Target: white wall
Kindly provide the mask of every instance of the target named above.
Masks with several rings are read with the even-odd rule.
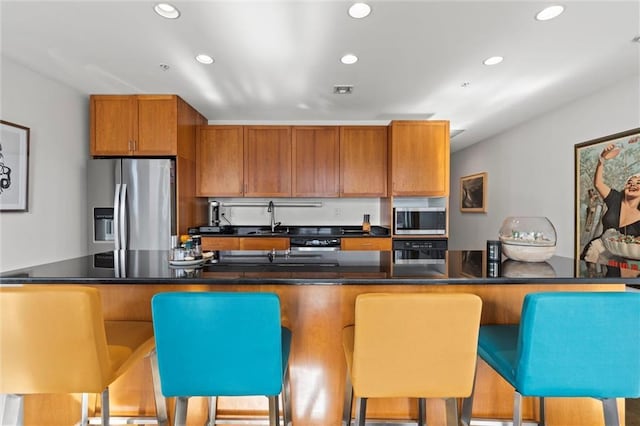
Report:
[[[87,253],[86,184],[86,168],[89,144],[89,108],[88,97],[69,87],[37,74],[2,55],[0,66],[0,119],[30,128],[30,142],[28,212],[0,212],[0,271],[7,271],[22,267],[76,257]]]
[[[574,145],[583,142],[640,126],[640,76],[636,75],[607,88],[554,110],[496,136],[451,154],[450,249],[485,249],[487,239],[497,239],[502,220],[509,216],[547,216],[554,225],[558,234],[557,255],[574,257]],[[460,190],[459,177],[488,171],[488,210],[486,214],[470,213],[459,213]]]

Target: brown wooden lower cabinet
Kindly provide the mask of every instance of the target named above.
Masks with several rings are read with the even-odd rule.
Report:
[[[201,240],[202,246],[202,250],[207,251],[234,250],[238,250],[240,245],[238,237],[202,237]]]
[[[229,250],[287,250],[289,247],[289,238],[271,237],[202,237],[202,249],[206,251]]]
[[[464,285],[282,285],[269,284],[233,285],[206,285],[185,283],[156,285],[97,285],[102,295],[106,319],[151,320],[150,300],[155,293],[170,291],[199,291],[276,292],[281,300],[283,324],[291,328],[293,336],[290,361],[293,419],[293,426],[340,426],[346,366],[342,348],[342,328],[354,322],[354,305],[357,294],[374,292],[465,292],[479,295],[483,301],[482,324],[518,323],[524,294],[537,291],[624,291],[624,284],[534,284]],[[154,414],[154,405],[148,358],[118,380],[110,388],[112,414]],[[479,361],[475,391],[473,418],[508,419],[512,416],[513,389],[484,363]],[[54,396],[34,395],[25,399],[25,424],[37,426],[54,425],[71,425],[79,418],[80,396],[58,395]],[[604,423],[600,401],[587,398],[548,398],[546,409],[548,426],[599,426]],[[416,419],[418,404],[407,399],[370,399],[366,416],[372,419]],[[219,398],[219,413],[223,416],[246,416],[267,415],[267,400],[263,397],[245,398]],[[206,400],[194,397],[189,404],[188,425],[203,425],[206,418]],[[445,425],[444,401],[427,400],[428,425],[433,426]],[[536,420],[537,398],[525,398],[523,410],[525,419]],[[624,399],[618,403],[621,420],[624,425]],[[214,375],[216,366],[211,365],[211,371]],[[171,400],[169,406],[172,415],[173,405]],[[226,342],[219,342],[223,349]],[[412,348],[397,348],[404,351]]]
[[[391,250],[392,242],[391,238],[385,237],[386,238],[372,237],[367,237],[363,238],[341,238],[341,250],[356,250],[365,251],[369,250],[382,251],[387,251]]]
[[[239,243],[239,250],[286,250],[289,248],[290,242],[289,238],[271,237],[260,237],[254,238],[250,237],[244,238],[241,237]]]

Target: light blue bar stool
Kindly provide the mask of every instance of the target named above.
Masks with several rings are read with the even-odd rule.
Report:
[[[605,426],[619,425],[619,420],[616,398],[636,398],[640,396],[640,293],[610,292],[545,292],[525,295],[519,325],[485,325],[480,327],[478,346],[478,355],[515,389],[513,423],[518,426],[522,424],[521,402],[523,396],[540,397],[540,424],[544,425],[544,397],[593,397],[603,402]],[[462,422],[468,426],[471,415],[473,395],[463,402]]]
[[[269,293],[170,292],[156,294],[152,299],[152,314],[162,395],[176,398],[175,425],[185,425],[189,396],[210,397],[208,425],[213,426],[216,421],[216,396],[267,396],[269,401],[269,426],[279,425],[279,396],[282,392],[283,408],[283,425],[288,426],[291,421],[291,413],[288,370],[288,362],[291,340],[291,332],[281,325],[280,301],[277,295]]]

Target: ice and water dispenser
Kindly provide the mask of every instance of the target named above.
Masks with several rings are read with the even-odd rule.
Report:
[[[114,241],[114,208],[94,208],[94,241],[98,242],[103,241]]]

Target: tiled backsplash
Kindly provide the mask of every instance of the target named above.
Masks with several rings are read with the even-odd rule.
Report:
[[[275,205],[275,219],[283,225],[299,226],[304,225],[362,225],[363,214],[369,214],[371,225],[380,225],[380,199],[376,198],[270,198],[210,198],[209,202],[215,200],[222,203],[220,220],[222,225],[226,225],[225,216],[234,225],[270,225],[270,215],[267,211],[268,201],[273,201]],[[245,206],[241,204],[263,204],[260,206]],[[299,207],[306,204],[313,205],[313,207]],[[233,206],[225,206],[225,204],[236,204]]]

